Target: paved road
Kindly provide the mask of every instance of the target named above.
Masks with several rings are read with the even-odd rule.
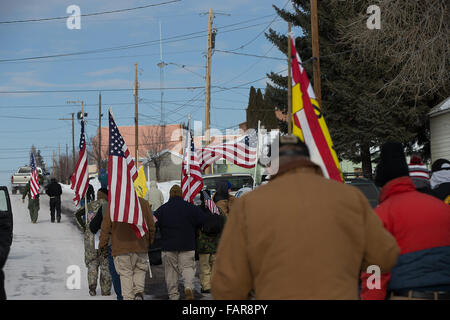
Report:
[[[156,265],[152,267],[152,277],[151,279],[148,272],[146,278],[145,293],[145,300],[168,300],[168,295],[165,283],[164,270],[163,265]],[[75,221],[73,217],[74,209],[71,202],[66,199],[63,199],[62,204],[62,213],[64,218],[65,216],[67,220],[71,221],[74,227],[79,228]],[[194,283],[195,286],[194,291],[194,295],[195,299],[204,300],[208,300],[212,299],[211,294],[201,294],[201,287],[199,279],[199,266],[197,260],[197,268],[196,277]],[[181,280],[179,290],[181,299],[185,299],[184,292]],[[80,241],[83,241],[82,237],[80,236]]]

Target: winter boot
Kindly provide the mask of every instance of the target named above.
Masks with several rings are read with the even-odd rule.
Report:
[[[185,292],[186,300],[194,300],[194,294],[191,288],[185,288]]]
[[[144,298],[143,293],[136,293],[135,296],[134,300],[144,300]]]

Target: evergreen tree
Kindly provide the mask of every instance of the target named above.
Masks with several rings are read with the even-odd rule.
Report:
[[[277,119],[275,115],[275,109],[271,106],[272,102],[269,98],[266,99],[267,94],[263,96],[261,89],[256,90],[254,87],[250,87],[249,102],[246,112],[247,112],[247,128],[258,128],[258,121],[261,121],[261,126],[267,129],[274,129],[279,128],[279,124]]]
[[[258,109],[256,103],[256,89],[252,86],[251,86],[249,94],[249,100],[248,105],[246,111],[246,120],[247,128],[257,128],[258,120]]]
[[[322,108],[338,157],[362,163],[363,174],[367,177],[372,178],[371,150],[387,141],[399,141],[407,144],[415,141],[424,116],[429,107],[424,103],[419,103],[411,98],[402,96],[400,92],[379,93],[387,78],[392,76],[392,68],[387,60],[381,60],[374,64],[361,58],[352,57],[352,48],[347,44],[341,42],[338,25],[347,18],[351,18],[340,1],[318,1],[319,33],[322,104]],[[274,7],[280,17],[291,23],[296,34],[295,45],[312,84],[312,63],[310,5],[310,0],[292,0],[294,12]],[[271,72],[269,77],[276,86],[267,85],[272,95],[271,99],[280,101],[278,107],[283,110],[287,110],[287,103],[283,104],[282,101],[287,101],[287,78]],[[265,36],[283,52],[287,54],[287,36],[270,29]]]

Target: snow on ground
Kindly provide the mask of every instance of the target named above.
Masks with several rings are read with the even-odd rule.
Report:
[[[50,223],[49,197],[43,193],[40,197],[40,207],[38,220],[36,224],[31,223],[27,206],[27,198],[23,204],[20,195],[11,195],[11,201],[13,212],[13,241],[8,259],[4,268],[5,276],[5,288],[8,299],[35,300],[70,300],[74,299],[91,300],[116,300],[114,289],[111,296],[101,296],[100,286],[97,287],[97,296],[91,297],[88,292],[87,275],[87,269],[84,263],[84,252],[83,235],[73,222],[73,215],[62,214],[61,223]],[[80,289],[69,290],[66,285],[68,279],[72,275],[66,273],[67,268],[72,265],[79,266],[81,273]],[[64,206],[75,208],[72,201],[73,193],[67,186],[63,186],[63,198]]]

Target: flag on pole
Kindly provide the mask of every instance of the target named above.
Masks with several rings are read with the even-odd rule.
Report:
[[[214,202],[210,197],[206,191],[202,191],[203,193],[204,198],[206,207],[213,213],[218,214],[220,214],[220,212],[218,208]]]
[[[195,150],[193,137],[191,136],[190,129],[190,124],[189,124],[186,138],[185,149],[183,157],[182,166],[181,181],[182,195],[184,200],[188,202],[192,203],[196,195],[200,192],[203,187],[203,182],[202,175],[200,167],[200,160],[198,155]]]
[[[81,127],[80,140],[79,149],[80,147],[79,157],[73,173],[71,177],[71,189],[75,191],[75,196],[73,200],[77,206],[83,197],[84,199],[88,186],[88,168],[86,147],[84,131],[84,118],[81,121]]]
[[[148,190],[146,183],[147,182],[146,180],[145,173],[143,167],[144,166],[141,166],[138,172],[138,176],[136,180],[134,182],[134,186],[138,197],[144,198]]]
[[[31,153],[30,165],[31,169],[30,187],[30,191],[31,199],[35,200],[36,195],[40,194],[39,193],[40,186],[39,183],[38,176],[35,159],[33,153]]]
[[[111,222],[122,222],[131,224],[131,225],[139,239],[148,231],[147,227],[134,185],[134,181],[137,179],[138,175],[135,165],[128,148],[117,127],[110,108],[109,113],[109,147],[108,170],[108,176],[109,194],[108,201],[109,203]]]
[[[203,171],[213,163],[221,158],[225,159],[230,163],[246,168],[254,168],[257,157],[257,130],[251,130],[246,136],[238,141],[231,143],[226,143],[215,146],[209,146],[205,147],[200,150],[201,158],[201,169]]]
[[[292,79],[293,83],[292,90],[292,108],[294,124],[293,127],[293,134],[299,137],[308,146],[311,156],[311,160],[318,164],[321,168],[325,177],[339,181],[343,181],[339,163],[324,117],[316,99],[313,89],[309,81],[306,71],[302,66],[302,62],[296,50],[295,46],[294,37],[290,33],[290,37],[292,52]]]

